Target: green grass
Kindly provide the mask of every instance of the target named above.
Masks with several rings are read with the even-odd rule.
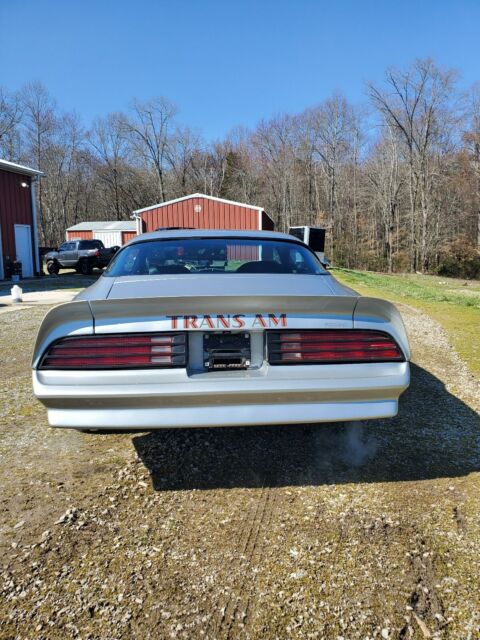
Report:
[[[413,274],[396,274],[392,275],[341,269],[336,269],[332,272],[338,280],[365,295],[384,298],[394,302],[410,305],[424,312],[441,325],[446,331],[453,346],[472,372],[480,378],[480,280],[471,281]]]
[[[371,272],[364,272],[342,269],[333,270],[334,275],[352,287],[363,286],[390,294],[398,298],[408,298],[423,301],[440,302],[480,309],[480,280],[465,280],[413,274],[382,274]]]

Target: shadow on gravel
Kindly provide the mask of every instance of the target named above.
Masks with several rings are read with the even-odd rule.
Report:
[[[480,416],[448,391],[440,381],[422,368],[412,365],[412,380],[410,388],[401,398],[400,413],[396,418],[360,423],[229,428],[174,430],[165,430],[134,437],[133,442],[139,456],[151,474],[154,488],[158,490],[179,490],[300,485],[312,485],[363,482],[407,481],[466,475],[480,469]]]

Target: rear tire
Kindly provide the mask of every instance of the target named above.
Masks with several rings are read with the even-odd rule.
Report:
[[[48,273],[52,275],[56,275],[59,273],[60,267],[58,263],[56,261],[52,260],[53,261],[48,261],[46,265],[47,271]]]
[[[86,260],[82,260],[79,265],[80,273],[83,275],[90,275],[92,272],[92,267],[90,263]]]

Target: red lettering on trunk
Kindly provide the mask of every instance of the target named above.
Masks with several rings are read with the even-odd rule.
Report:
[[[173,329],[177,329],[178,327],[178,320],[179,316],[167,316],[171,321],[171,328]]]
[[[245,322],[243,319],[244,315],[242,314],[237,314],[233,316],[233,322],[235,323],[235,327],[238,328],[242,328],[245,326]]]
[[[207,314],[208,315],[204,315],[202,320],[199,326],[199,328],[203,328],[204,326],[208,326],[209,328],[214,329],[215,325],[211,318],[211,316]]]
[[[198,329],[197,320],[198,319],[196,315],[187,315],[185,316],[184,317],[184,328],[187,329],[191,328]]]
[[[223,325],[224,328],[230,328],[230,318],[226,319],[225,318],[223,315],[217,315],[217,327],[220,327],[220,325]]]
[[[269,314],[269,323],[270,327],[275,326],[279,326],[286,327],[287,325],[287,318],[286,314],[280,314],[278,318],[273,314]]]
[[[262,328],[267,328],[267,324],[264,319],[262,315],[263,314],[257,314],[256,313],[255,318],[252,324],[252,327],[259,326],[264,327]]]

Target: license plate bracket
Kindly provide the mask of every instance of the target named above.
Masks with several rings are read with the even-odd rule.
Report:
[[[204,358],[205,367],[209,370],[230,370],[247,369],[251,363],[251,345],[250,334],[247,332],[209,332],[204,334],[203,338]]]

